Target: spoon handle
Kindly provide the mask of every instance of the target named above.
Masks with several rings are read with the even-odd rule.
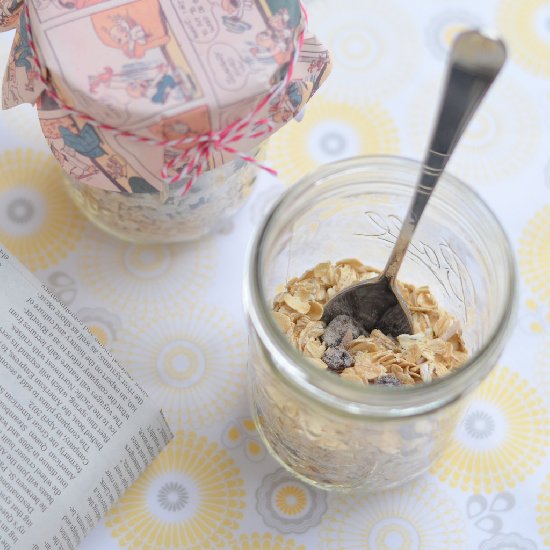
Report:
[[[444,91],[441,97],[439,110],[429,146],[425,156],[421,173],[417,183],[414,196],[403,223],[401,230],[386,266],[383,275],[393,284],[412,237],[426,205],[455,147],[480,103],[504,64],[506,57],[506,50],[503,42],[474,30],[461,33],[455,40],[451,50]]]

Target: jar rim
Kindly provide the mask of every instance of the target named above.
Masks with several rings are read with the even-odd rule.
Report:
[[[381,386],[363,386],[336,376],[313,365],[293,346],[277,325],[271,310],[266,303],[262,277],[262,263],[263,243],[273,229],[277,220],[288,206],[294,204],[309,190],[316,188],[324,181],[350,170],[383,165],[390,168],[402,168],[420,170],[421,163],[409,158],[391,155],[364,155],[329,163],[306,175],[281,196],[259,227],[249,246],[244,287],[244,306],[254,327],[268,353],[275,360],[269,361],[274,371],[300,393],[312,397],[341,413],[379,418],[411,416],[422,414],[454,401],[478,384],[492,369],[513,326],[517,305],[517,276],[515,260],[511,245],[501,223],[479,194],[459,179],[445,171],[441,177],[476,206],[484,210],[484,214],[500,235],[499,245],[502,249],[506,265],[498,267],[505,272],[505,285],[507,289],[500,317],[493,325],[493,330],[463,366],[446,376],[427,383],[388,388]],[[402,186],[410,189],[410,185],[397,182],[390,182],[395,187]]]

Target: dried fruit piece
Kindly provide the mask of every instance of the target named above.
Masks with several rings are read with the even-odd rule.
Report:
[[[354,362],[351,354],[344,349],[339,347],[329,347],[325,352],[322,357],[323,362],[326,364],[328,369],[337,373],[341,373],[343,370],[352,366]]]
[[[395,376],[391,374],[386,374],[379,376],[375,381],[375,383],[379,385],[394,386],[398,386],[402,385],[398,378]]]
[[[352,339],[359,337],[363,331],[362,327],[350,317],[346,315],[338,315],[329,323],[324,332],[323,341],[330,347],[339,346],[349,329],[351,332]]]

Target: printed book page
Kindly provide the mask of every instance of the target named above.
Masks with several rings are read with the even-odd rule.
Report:
[[[161,411],[152,404],[145,392],[97,341],[80,321],[33,275],[5,250],[0,247],[0,549],[73,549],[168,443],[172,435]]]

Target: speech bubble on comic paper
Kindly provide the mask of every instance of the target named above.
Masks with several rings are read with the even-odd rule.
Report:
[[[212,76],[220,88],[229,91],[234,91],[242,89],[245,85],[249,75],[249,67],[243,60],[236,49],[229,44],[219,43],[209,48],[207,56],[208,63],[212,71]]]
[[[198,4],[190,0],[178,0],[173,6],[176,12],[177,16],[189,39],[193,42],[198,44],[211,42],[220,32],[219,21],[214,13],[214,9],[202,4]]]

